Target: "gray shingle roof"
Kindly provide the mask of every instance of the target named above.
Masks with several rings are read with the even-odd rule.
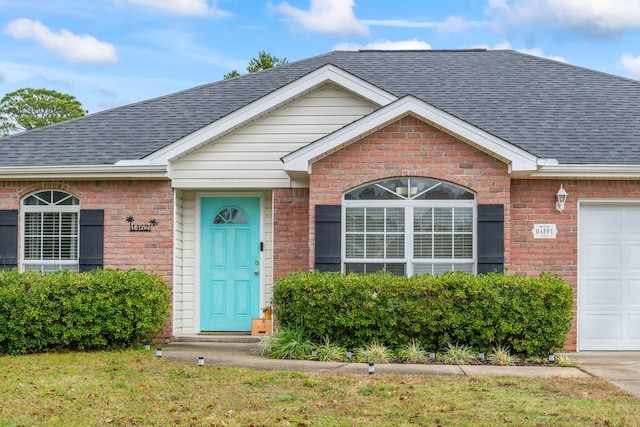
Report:
[[[640,82],[511,51],[466,50],[462,51],[380,51],[334,52],[233,79],[217,82],[158,98],[125,106],[5,138],[0,140],[0,166],[18,166],[112,164],[122,159],[139,159],[211,123],[245,105],[327,64],[332,64],[398,97],[410,94],[540,157],[557,159],[562,164],[640,164]]]

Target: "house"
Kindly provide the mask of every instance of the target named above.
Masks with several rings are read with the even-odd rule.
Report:
[[[139,268],[161,274],[173,290],[173,312],[164,335],[185,339],[207,331],[250,331],[250,322],[271,299],[274,278],[303,269],[368,272],[383,268],[396,274],[507,271],[511,274],[536,275],[547,272],[561,276],[575,291],[575,321],[566,343],[567,350],[640,350],[640,82],[511,51],[489,50],[432,51],[334,52],[0,139],[0,263],[4,268],[43,269]]]

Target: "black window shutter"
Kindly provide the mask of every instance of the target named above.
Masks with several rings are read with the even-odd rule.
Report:
[[[103,268],[104,234],[104,210],[80,210],[80,237],[79,260],[79,271],[84,272]]]
[[[18,210],[0,210],[0,269],[10,269],[17,268],[18,250]]]
[[[486,204],[477,206],[478,221],[477,228],[478,243],[477,248],[478,260],[477,271],[479,274],[493,272],[503,273],[504,269],[504,205],[500,204]]]
[[[341,205],[316,205],[315,216],[315,267],[316,271],[332,271],[337,272],[341,271],[341,222],[342,210]]]

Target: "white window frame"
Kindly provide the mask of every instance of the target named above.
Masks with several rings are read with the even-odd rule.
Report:
[[[21,247],[20,261],[21,271],[28,271],[32,270],[36,271],[49,272],[65,269],[76,272],[79,271],[80,226],[79,220],[80,214],[80,202],[77,196],[62,190],[49,190],[39,190],[29,194],[22,198],[21,203],[20,225],[21,235],[20,243]],[[43,260],[45,259],[34,260],[25,258],[26,246],[25,242],[26,234],[26,217],[27,213],[76,213],[76,239],[77,237],[75,259]],[[24,203],[29,197],[34,196],[47,191],[54,191],[66,194],[78,200],[78,204],[74,205],[59,205],[55,203],[44,205],[25,205]]]
[[[477,273],[477,200],[474,194],[473,200],[368,200],[345,200],[343,195],[341,226],[341,236],[343,244],[341,246],[341,271],[346,274],[346,264],[357,263],[373,264],[380,263],[405,263],[405,276],[412,276],[414,272],[414,264],[426,263],[443,264],[472,264],[472,274]],[[429,259],[414,258],[414,208],[455,208],[457,207],[472,208],[472,259],[458,260],[454,258],[449,259],[445,258]],[[393,208],[395,207],[404,208],[405,220],[404,258],[400,259],[372,258],[346,258],[346,232],[347,208]],[[388,178],[392,180],[396,178]]]

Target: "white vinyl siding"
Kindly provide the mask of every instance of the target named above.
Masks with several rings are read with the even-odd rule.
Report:
[[[174,190],[174,258],[173,281],[173,293],[174,297],[173,302],[173,335],[176,335],[176,331],[182,330],[183,322],[182,316],[184,311],[182,298],[184,282],[183,272],[184,260],[183,252],[184,246],[184,236],[183,229],[184,225],[183,206],[183,190]]]
[[[180,226],[176,225],[176,230],[180,230],[176,235],[176,246],[182,249],[175,252],[176,262],[180,267],[180,275],[175,274],[175,279],[173,299],[174,318],[173,323],[174,335],[192,334],[196,332],[195,325],[196,290],[195,283],[194,251],[195,193],[183,190],[178,193],[177,206],[178,206],[176,219],[180,219]]]
[[[264,299],[261,300],[261,308],[267,305],[272,301],[273,287],[273,260],[274,256],[273,249],[273,194],[271,191],[265,192],[263,200],[264,204],[264,208],[263,212],[264,216],[264,222],[262,225],[264,232],[264,252],[263,263]]]
[[[176,161],[172,166],[173,185],[177,188],[270,188],[287,187],[291,185],[290,178],[283,169],[282,157],[372,112],[377,107],[370,103],[332,85],[326,85],[225,136]]]

